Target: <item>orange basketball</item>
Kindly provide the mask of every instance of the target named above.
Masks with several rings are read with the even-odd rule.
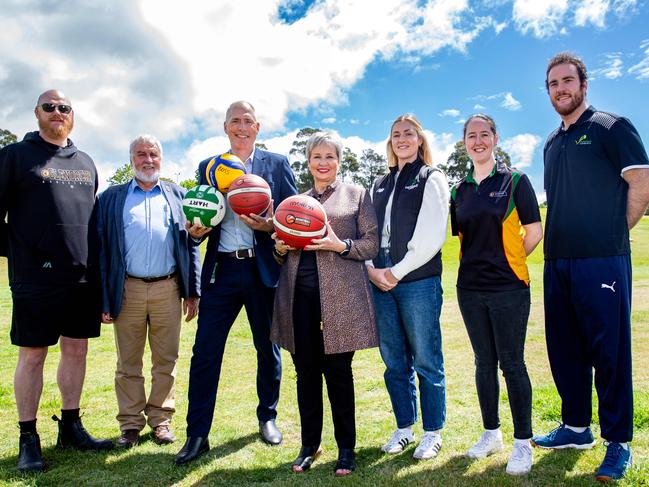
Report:
[[[231,209],[236,213],[240,215],[248,215],[252,214],[263,215],[267,210],[271,201],[271,191],[269,185],[262,177],[252,174],[245,174],[240,176],[231,183],[227,195],[227,200]]]
[[[297,248],[303,248],[311,243],[313,239],[321,238],[326,234],[327,228],[327,217],[324,209],[320,203],[315,199],[309,196],[303,195],[296,195],[287,198],[278,205],[275,211],[273,222],[277,235],[281,239],[288,245]]]

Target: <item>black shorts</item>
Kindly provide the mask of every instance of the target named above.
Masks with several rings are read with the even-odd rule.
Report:
[[[98,288],[87,283],[57,284],[33,284],[15,283],[11,286],[13,305],[12,323],[10,335],[13,345],[28,347],[42,347],[55,345],[61,336],[80,339],[100,336],[101,320],[101,296]]]

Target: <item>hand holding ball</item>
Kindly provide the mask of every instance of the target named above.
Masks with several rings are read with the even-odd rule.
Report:
[[[273,222],[278,238],[282,240],[289,246],[301,249],[310,244],[313,239],[317,239],[322,237],[326,234],[327,228],[327,218],[325,210],[317,200],[309,196],[303,195],[296,195],[287,198],[278,205],[273,218]]]
[[[191,189],[187,192],[183,201],[183,211],[188,221],[194,224],[201,225],[207,227],[213,227],[217,225],[222,221],[226,211],[224,196],[212,186],[204,185],[200,185]]]
[[[262,177],[252,174],[244,174],[233,181],[230,186],[227,196],[227,200],[230,207],[236,214],[249,216],[250,214],[263,215],[268,209],[271,203],[271,190],[268,184]]]

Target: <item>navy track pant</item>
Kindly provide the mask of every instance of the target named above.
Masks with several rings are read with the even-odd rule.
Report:
[[[583,427],[590,425],[592,414],[592,388],[593,368],[595,372],[595,383],[599,404],[598,410],[602,437],[608,441],[619,442],[631,441],[633,432],[633,404],[630,319],[632,278],[630,255],[600,258],[546,260],[544,272],[544,294],[546,337],[549,360],[554,380],[562,400],[562,418],[564,423],[572,426]]]

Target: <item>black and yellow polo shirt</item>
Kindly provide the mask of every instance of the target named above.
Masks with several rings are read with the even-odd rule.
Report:
[[[537,199],[529,179],[522,173],[501,163],[497,163],[488,177],[478,184],[473,177],[473,170],[452,188],[450,209],[452,233],[460,237],[461,247],[457,286],[462,289],[486,291],[501,291],[528,288],[530,279],[526,263],[526,255],[523,245],[524,230],[521,226],[541,221]]]

